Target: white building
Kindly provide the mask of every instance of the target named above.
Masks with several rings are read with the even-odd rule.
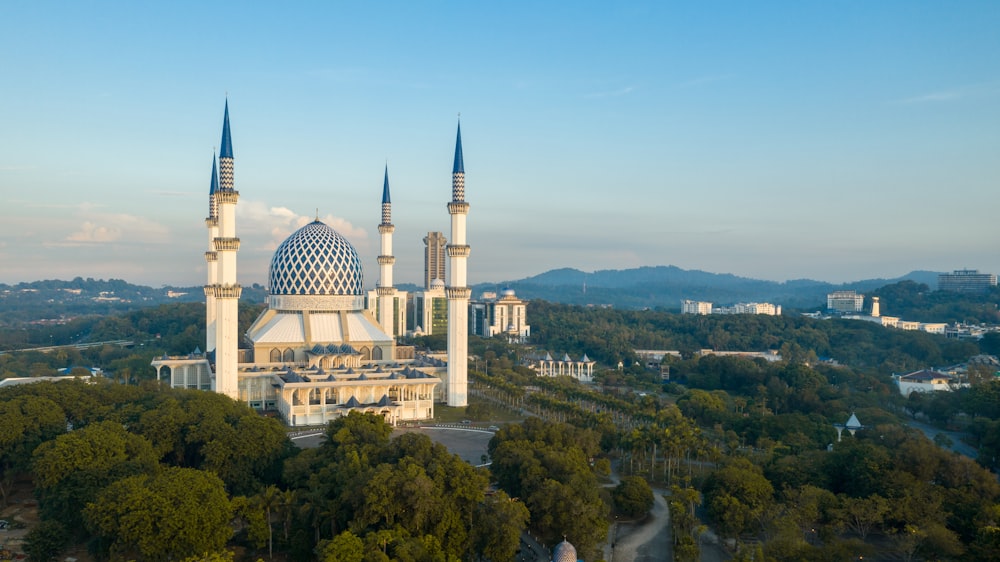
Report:
[[[989,291],[992,287],[996,287],[998,282],[996,274],[988,273],[981,273],[977,270],[967,269],[964,269],[938,275],[938,289],[942,291],[973,293],[981,293]]]
[[[760,358],[770,362],[780,361],[782,358],[778,351],[774,350],[760,351],[718,351],[710,349],[702,349],[694,353],[697,356],[706,356],[741,357],[753,359]]]
[[[738,303],[728,307],[717,307],[712,310],[712,314],[740,314],[769,315],[774,316],[781,315],[781,306],[770,303]]]
[[[682,300],[682,306],[681,310],[682,314],[694,314],[707,315],[712,314],[712,303],[708,302],[688,300]]]
[[[489,338],[499,335],[505,335],[511,343],[525,343],[530,336],[530,326],[527,322],[526,302],[517,297],[514,290],[507,288],[502,291],[499,299],[493,292],[483,293],[481,300],[470,302],[470,333],[483,337]]]
[[[464,256],[468,256],[465,234],[464,169],[457,180],[453,172],[453,196],[449,208],[453,224],[452,239],[460,244],[448,246],[453,260],[447,306],[448,325],[461,324],[463,330],[448,333],[448,363],[426,357],[415,357],[413,348],[397,346],[394,337],[405,325],[399,293],[393,287],[392,223],[387,169],[383,188],[379,282],[374,295],[375,306],[366,305],[361,262],[353,245],[335,230],[318,219],[294,232],[276,249],[269,268],[268,306],[245,333],[242,350],[238,340],[236,307],[241,291],[236,279],[236,253],[239,247],[235,224],[235,208],[240,194],[234,190],[233,159],[227,102],[218,170],[214,158],[209,199],[206,301],[207,354],[154,359],[158,377],[173,386],[222,392],[257,409],[277,410],[291,426],[322,424],[353,411],[376,412],[391,422],[432,418],[435,401],[447,400],[450,406],[466,406],[467,385],[467,294]],[[462,162],[460,129],[456,141],[456,171]]]
[[[593,369],[596,362],[592,360],[585,354],[578,360],[572,359],[568,354],[564,354],[563,358],[559,360],[554,360],[551,354],[547,353],[544,357],[531,362],[529,367],[536,371],[537,375],[542,376],[568,376],[576,379],[581,382],[586,382],[588,383],[593,381]]]
[[[835,291],[827,295],[827,309],[835,312],[846,313],[859,312],[863,309],[864,295],[860,294],[853,290],[845,290],[843,291]]]
[[[913,392],[922,392],[951,391],[954,381],[949,375],[935,371],[927,370],[922,370],[906,374],[893,376],[896,380],[900,392],[905,398]]]

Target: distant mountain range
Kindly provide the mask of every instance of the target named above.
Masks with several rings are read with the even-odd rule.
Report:
[[[810,309],[825,308],[827,293],[836,290],[854,290],[868,292],[883,286],[907,280],[925,284],[932,290],[936,288],[938,272],[924,271],[913,271],[901,277],[890,279],[870,279],[840,284],[805,279],[782,282],[758,280],[727,274],[718,274],[695,270],[686,270],[673,266],[651,266],[624,270],[603,270],[590,273],[568,268],[553,270],[521,280],[475,285],[474,296],[478,296],[481,292],[507,288],[513,289],[520,298],[584,305],[609,305],[625,308],[650,308],[679,309],[683,299],[707,301],[726,306],[739,302],[768,302],[796,309]]]
[[[538,299],[569,304],[639,308],[679,309],[682,299],[709,301],[722,306],[742,302],[769,302],[793,309],[813,310],[825,307],[827,293],[838,289],[853,289],[866,292],[907,279],[936,288],[938,272],[916,271],[895,279],[872,279],[840,284],[811,280],[797,280],[778,282],[751,279],[733,275],[681,269],[674,266],[654,266],[623,270],[603,270],[590,273],[568,268],[553,270],[521,280],[479,284],[472,288],[475,299],[485,292],[511,288],[523,299]],[[172,302],[194,302],[204,300],[202,287],[164,287],[156,289],[115,279],[105,280],[83,279],[78,277],[70,281],[51,280],[21,283],[13,285],[0,284],[0,313],[4,318],[0,325],[16,321],[50,320],[87,314],[104,314]],[[259,303],[265,300],[266,292],[263,286],[255,284],[242,288],[244,302]],[[401,290],[421,290],[417,285],[399,284]]]

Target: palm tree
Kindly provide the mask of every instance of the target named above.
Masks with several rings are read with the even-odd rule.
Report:
[[[273,529],[271,515],[271,510],[279,507],[284,498],[284,492],[274,485],[270,485],[263,489],[256,499],[258,506],[264,509],[269,531],[268,543],[269,547],[269,558],[273,558]]]

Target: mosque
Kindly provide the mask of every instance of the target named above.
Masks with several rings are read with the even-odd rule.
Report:
[[[378,413],[391,423],[432,418],[436,401],[457,407],[467,406],[468,316],[470,292],[466,272],[470,248],[466,241],[466,218],[470,205],[465,201],[464,168],[460,124],[457,130],[451,199],[446,205],[451,219],[451,243],[447,244],[448,276],[445,291],[447,298],[447,360],[416,354],[414,348],[395,344],[400,309],[405,310],[405,295],[393,287],[392,221],[388,174],[386,166],[381,205],[379,272],[374,305],[365,302],[362,265],[355,249],[345,237],[318,219],[293,233],[277,247],[269,266],[267,307],[241,338],[238,332],[238,301],[242,290],[237,280],[237,255],[240,245],[235,222],[239,192],[235,189],[233,152],[227,100],[218,160],[213,156],[207,225],[208,235],[206,299],[206,351],[179,357],[164,356],[151,362],[159,379],[175,387],[208,390],[228,395],[259,410],[277,411],[289,426],[319,425],[354,411]]]

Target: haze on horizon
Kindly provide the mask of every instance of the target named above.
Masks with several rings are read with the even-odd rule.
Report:
[[[365,286],[375,285],[383,166],[388,165],[392,197],[397,283],[421,283],[423,238],[432,229],[450,234],[447,210],[456,118],[461,111],[467,189],[471,284],[519,279],[564,266],[586,271],[668,265],[767,280],[812,279],[835,282],[965,268],[1000,273],[996,218],[1000,169],[1000,2],[945,3],[894,1],[873,3],[715,2],[676,6],[663,3],[467,3],[351,5],[308,3],[279,11],[272,3],[62,3],[9,2],[0,21],[0,283],[76,277],[115,278],[154,286],[204,284],[207,199],[213,149],[217,150],[226,95],[230,104],[239,202],[240,282],[265,284],[271,252],[288,234],[318,215],[353,242],[365,262]]]

